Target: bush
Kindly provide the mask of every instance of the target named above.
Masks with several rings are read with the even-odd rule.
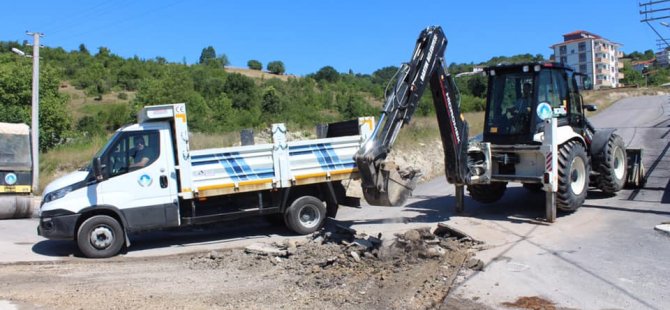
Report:
[[[274,74],[281,75],[285,73],[285,69],[284,65],[282,61],[273,61],[268,63],[267,68],[268,71]]]
[[[128,100],[128,94],[124,92],[120,92],[119,94],[118,92],[117,98],[121,100]]]
[[[262,70],[262,64],[260,61],[256,60],[249,60],[247,63],[248,68],[252,70]]]
[[[472,95],[462,94],[461,97],[460,107],[462,112],[473,112],[484,111],[486,103],[486,99],[473,96]]]

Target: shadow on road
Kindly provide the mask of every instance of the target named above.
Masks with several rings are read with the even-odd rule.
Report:
[[[482,204],[473,200],[466,194],[465,199],[465,210],[463,214],[456,214],[455,209],[456,201],[454,196],[424,195],[413,196],[408,204],[401,208],[406,211],[418,214],[410,216],[390,217],[371,219],[340,221],[343,225],[350,226],[356,224],[414,223],[423,223],[432,224],[449,220],[453,216],[466,216],[485,220],[506,221],[514,223],[528,223],[542,225],[548,225],[543,220],[545,216],[545,192],[533,192],[520,187],[510,187],[506,192],[502,199],[495,203],[489,204]],[[573,213],[558,211],[558,218],[569,215]]]
[[[186,247],[211,244],[224,244],[236,241],[265,238],[272,235],[283,236],[297,236],[281,224],[274,225],[264,218],[247,218],[232,222],[228,222],[166,230],[146,232],[139,234],[133,234],[129,236],[131,244],[123,253],[161,248],[176,247]],[[65,257],[70,256],[83,257],[77,246],[75,241],[65,240],[45,240],[35,244],[32,248],[33,253],[47,256],[58,257]]]

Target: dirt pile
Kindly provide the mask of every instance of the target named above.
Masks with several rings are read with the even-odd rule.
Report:
[[[286,307],[294,309],[318,305],[322,308],[345,308],[423,309],[437,306],[442,303],[460,269],[469,257],[468,250],[473,244],[472,240],[446,234],[439,236],[432,233],[429,228],[411,230],[384,241],[381,235],[367,235],[345,227],[336,227],[328,230],[322,230],[302,240],[289,240],[273,244],[255,244],[242,251],[232,251],[228,253],[211,253],[192,257],[189,266],[194,269],[225,268],[235,265],[245,269],[261,269],[270,270],[271,277],[283,283],[278,283],[286,297]],[[260,306],[245,300],[235,300],[237,306]],[[283,304],[274,302],[273,309]]]

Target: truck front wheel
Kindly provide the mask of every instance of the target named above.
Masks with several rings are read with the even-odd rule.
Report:
[[[299,234],[309,234],[319,229],[324,223],[326,216],[326,208],[323,202],[318,198],[311,196],[304,196],[297,199],[287,208],[285,216],[285,221],[288,228]]]
[[[107,215],[96,215],[85,220],[78,229],[77,240],[78,246],[80,250],[86,257],[93,258],[106,258],[116,255],[121,249],[125,240],[123,229],[117,220]]]

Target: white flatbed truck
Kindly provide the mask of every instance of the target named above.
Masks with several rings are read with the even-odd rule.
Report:
[[[374,127],[374,118],[361,118],[337,129],[343,136],[288,142],[284,124],[273,124],[272,129],[273,143],[190,151],[186,112],[186,104],[176,104],[148,106],[138,113],[138,123],[126,126],[118,130],[94,157],[89,167],[62,177],[52,182],[45,188],[41,207],[38,234],[47,238],[75,240],[82,253],[87,257],[100,258],[114,256],[125,246],[130,246],[128,235],[137,232],[210,223],[257,215],[282,215],[287,227],[300,234],[307,234],[319,229],[327,216],[334,217],[339,204],[356,200],[347,199],[341,181],[358,177],[353,156],[371,134]],[[136,167],[141,161],[147,161],[143,167]]]

